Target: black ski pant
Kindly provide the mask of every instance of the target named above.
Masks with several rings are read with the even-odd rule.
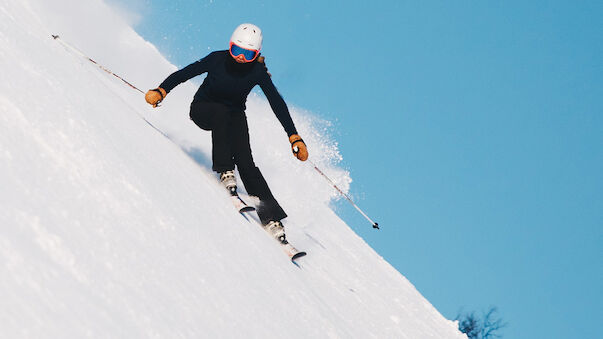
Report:
[[[254,163],[250,146],[248,125],[245,113],[241,111],[237,111],[219,103],[195,100],[191,103],[190,118],[198,127],[212,132],[212,169],[219,173],[234,169],[236,165],[243,183],[249,195],[258,197],[261,203],[257,207],[257,213],[263,225],[272,220],[278,221],[287,217],[287,215],[272,194],[263,176]]]

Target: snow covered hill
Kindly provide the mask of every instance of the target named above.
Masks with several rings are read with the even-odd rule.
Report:
[[[248,111],[254,155],[277,197],[289,214],[286,225],[291,242],[309,252],[300,269],[291,264],[276,245],[257,225],[248,223],[237,214],[210,169],[209,133],[198,130],[188,119],[188,105],[196,86],[190,82],[171,92],[162,108],[150,109],[142,95],[72,53],[50,37],[57,33],[109,68],[145,90],[154,87],[176,68],[131,29],[120,16],[100,0],[0,0],[0,337],[71,338],[93,337],[118,338],[154,337],[231,338],[465,338],[406,279],[379,256],[328,208],[334,193],[309,166],[292,158],[286,136],[262,96],[251,96]],[[339,156],[334,142],[324,134],[326,123],[299,109],[293,111],[298,128],[308,143],[313,159],[345,188],[351,183],[347,173],[336,166]]]

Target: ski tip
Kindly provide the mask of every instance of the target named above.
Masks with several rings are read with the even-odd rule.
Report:
[[[305,252],[299,252],[297,253],[291,257],[291,259],[293,262],[297,259],[307,255],[307,253]]]
[[[245,212],[251,212],[255,211],[255,208],[252,206],[246,206],[242,208],[238,211],[242,213]]]

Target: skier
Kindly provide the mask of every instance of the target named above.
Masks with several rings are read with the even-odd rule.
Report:
[[[265,94],[274,113],[288,135],[294,156],[303,161],[307,160],[308,152],[305,143],[298,134],[285,102],[275,87],[264,63],[264,59],[260,54],[263,39],[260,28],[252,24],[241,24],[235,30],[230,40],[229,50],[214,51],[205,57],[170,75],[155,89],[149,90],[145,96],[146,101],[155,107],[162,101],[171,90],[181,83],[205,72],[207,76],[195,95],[190,107],[190,118],[200,129],[212,131],[212,169],[217,172],[223,185],[231,192],[236,194],[236,182],[234,171],[236,165],[244,185],[250,195],[259,198],[260,202],[257,207],[257,213],[264,228],[277,240],[287,245],[282,219],[286,218],[286,214],[273,195],[260,171],[254,163],[250,146],[247,119],[245,113],[247,96],[254,86],[259,85]]]

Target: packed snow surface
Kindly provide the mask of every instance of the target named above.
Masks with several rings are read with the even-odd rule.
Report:
[[[311,167],[292,158],[286,136],[261,93],[250,96],[247,110],[255,159],[289,216],[285,224],[291,243],[309,253],[296,268],[266,233],[237,214],[210,168],[210,133],[198,129],[188,118],[188,106],[200,79],[179,86],[166,99],[162,107],[153,109],[144,102],[142,95],[50,38],[55,33],[106,67],[144,90],[154,87],[175,69],[151,44],[145,41],[114,11],[100,0],[0,0],[0,337],[81,338],[85,337],[128,338],[143,337],[244,338],[465,338],[405,278],[378,255],[328,208],[334,192]],[[313,160],[347,190],[351,181],[346,171],[336,166],[340,159],[335,143],[324,133],[328,124],[299,109],[292,109],[293,116],[309,147]]]

